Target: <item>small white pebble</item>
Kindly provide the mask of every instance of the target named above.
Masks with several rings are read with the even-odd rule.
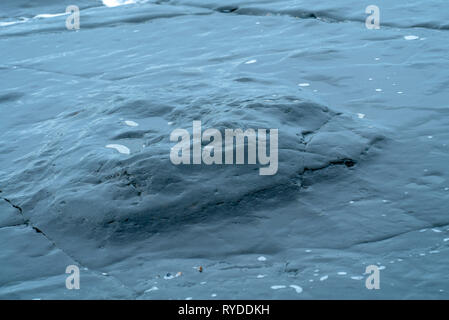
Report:
[[[336,274],[341,275],[345,275],[348,273],[344,272],[339,272]]]
[[[257,60],[255,59],[251,60],[248,61],[244,63],[246,64],[252,64],[257,62]]]
[[[105,146],[107,147],[105,148],[109,148],[117,150],[119,153],[126,154],[130,154],[130,149],[125,146],[118,144],[109,144]]]
[[[307,87],[311,85],[308,83],[299,83],[298,86],[303,87]]]
[[[431,230],[434,232],[439,233],[443,232],[440,230],[435,228]]]
[[[261,256],[256,259],[259,261],[266,261],[267,260],[266,257],[262,256]]]
[[[256,276],[258,277],[256,278],[262,279],[260,278],[264,278],[267,276],[265,275],[260,274]]]
[[[152,288],[145,290],[145,294],[146,293],[154,291],[159,290],[158,287],[154,286]]]
[[[357,113],[358,118],[363,119],[365,116],[365,114],[361,113]]]
[[[378,88],[374,90],[377,92],[382,92],[382,89]]]
[[[403,39],[408,40],[414,40],[419,39],[419,37],[414,35],[408,35],[403,37],[405,38]]]
[[[326,275],[322,277],[321,276],[320,281],[323,281],[328,279],[328,275]]]
[[[127,120],[123,122],[128,126],[133,127],[137,127],[138,125],[138,123],[134,121],[130,120]]]
[[[286,286],[284,285],[274,285],[270,287],[272,288],[270,289],[276,290],[286,288]]]
[[[185,300],[192,300],[194,298],[190,297],[186,297],[188,298],[185,298]]]
[[[300,293],[304,290],[299,286],[295,285],[290,285],[291,288],[295,289],[296,293]]]
[[[210,295],[212,296],[210,297],[216,297],[218,295],[214,293]]]

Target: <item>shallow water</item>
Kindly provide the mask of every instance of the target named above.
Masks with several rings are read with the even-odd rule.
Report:
[[[380,4],[380,30],[365,29],[365,9],[369,2],[251,1],[228,2],[212,1],[144,1],[116,6],[120,1],[76,1],[81,11],[80,31],[66,30],[64,10],[72,1],[1,1],[0,20],[0,127],[0,213],[0,297],[4,299],[99,298],[165,299],[258,298],[264,299],[353,298],[380,299],[398,298],[447,299],[449,290],[447,270],[449,237],[448,124],[448,47],[449,12],[446,1],[397,1]],[[193,120],[201,120],[204,128],[279,128],[279,171],[273,176],[258,176],[258,165],[174,166],[170,161],[170,134],[176,127],[191,130]],[[80,265],[82,290],[65,289],[66,265]],[[380,290],[365,289],[365,267],[374,264],[381,270]]]

